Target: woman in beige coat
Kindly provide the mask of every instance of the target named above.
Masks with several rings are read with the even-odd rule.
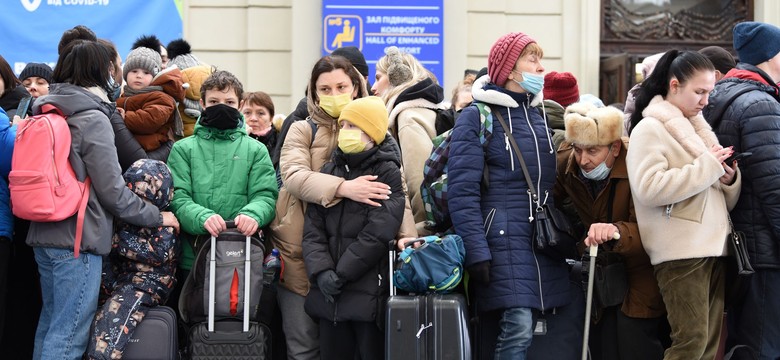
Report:
[[[390,192],[388,185],[374,181],[376,176],[366,175],[347,181],[343,178],[319,172],[323,165],[331,160],[331,156],[337,145],[339,132],[338,119],[342,109],[353,99],[365,97],[367,93],[365,80],[346,58],[325,56],[315,63],[307,90],[307,105],[310,116],[306,120],[293,123],[285,139],[280,156],[280,172],[283,185],[280,191],[276,206],[276,217],[271,224],[273,246],[279,249],[285,264],[278,289],[278,302],[281,309],[289,359],[319,359],[318,325],[304,312],[304,302],[310,288],[302,253],[302,242],[306,203],[316,203],[329,208],[345,198],[375,206],[380,205],[372,200],[387,199]],[[407,208],[398,238],[417,237],[411,215],[411,209]]]
[[[725,271],[722,257],[726,255],[726,239],[729,233],[728,211],[737,203],[741,182],[735,162],[728,164],[723,163],[734,151],[729,148],[723,148],[701,113],[715,84],[715,69],[708,59],[695,52],[671,50],[662,57],[650,77],[643,82],[637,97],[636,110],[632,116],[631,142],[626,161],[642,242],[650,258],[667,311],[671,329],[672,345],[665,353],[665,359],[714,359],[721,333],[725,291]]]
[[[423,175],[424,164],[432,152],[433,146],[432,138],[436,136],[435,120],[438,111],[447,108],[441,103],[444,99],[443,90],[431,73],[425,69],[419,61],[410,54],[400,52],[397,47],[392,46],[385,50],[385,55],[376,63],[376,80],[371,90],[385,101],[389,114],[389,131],[400,145],[403,166],[412,209],[418,232],[425,233],[423,228],[426,215],[420,192]]]

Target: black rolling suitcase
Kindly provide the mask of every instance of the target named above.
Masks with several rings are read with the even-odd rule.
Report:
[[[387,303],[385,342],[386,360],[446,360],[471,359],[471,349],[468,328],[467,304],[462,294],[433,294],[401,296],[397,295],[395,287],[393,283],[394,245],[390,246],[390,297]]]
[[[178,349],[177,317],[174,311],[170,307],[164,306],[151,307],[143,319],[138,325],[125,348],[122,358],[126,360],[174,360],[179,358]]]
[[[206,307],[206,321],[194,324],[190,329],[189,336],[188,357],[193,360],[220,359],[246,359],[261,360],[270,359],[271,351],[271,333],[267,326],[256,321],[258,316],[258,306],[263,284],[262,268],[263,246],[259,239],[243,235],[234,230],[233,222],[227,222],[229,230],[220,234],[218,238],[211,237],[209,246],[199,252],[195,266],[204,265],[197,260],[201,258],[200,252],[207,252],[207,269],[193,269],[187,281],[194,282],[196,278],[205,280],[202,301],[188,302],[184,296],[180,299],[180,309],[185,308],[190,309],[186,320],[199,319],[193,315],[193,308]],[[188,289],[200,284],[185,283],[184,288]],[[204,279],[198,274],[205,274]],[[198,295],[197,289],[193,294]]]

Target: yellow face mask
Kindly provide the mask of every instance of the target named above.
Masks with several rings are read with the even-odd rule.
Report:
[[[366,144],[361,140],[362,135],[362,131],[358,129],[340,129],[338,137],[338,147],[346,154],[353,154],[362,152],[365,148]]]
[[[319,106],[329,115],[334,118],[338,118],[340,115],[343,109],[348,103],[352,101],[352,93],[345,93],[338,95],[334,96],[326,95],[319,95]]]

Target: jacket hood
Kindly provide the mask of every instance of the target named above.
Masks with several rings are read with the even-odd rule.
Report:
[[[391,141],[385,140],[379,146],[356,154],[345,154],[342,150],[338,148],[334,151],[333,158],[334,164],[338,166],[348,165],[351,169],[366,169],[371,167],[378,162],[390,161],[401,167],[400,159],[396,150],[396,145]]]
[[[33,114],[41,114],[41,107],[46,104],[53,105],[62,111],[65,116],[69,116],[82,111],[91,110],[97,110],[102,112],[109,118],[114,108],[110,103],[106,102],[100,97],[88,89],[75,85],[67,83],[56,83],[50,85],[49,94],[39,97],[35,102],[33,108]]]
[[[157,74],[150,84],[152,86],[161,86],[163,91],[164,92],[174,98],[177,102],[181,102],[185,97],[186,90],[181,70],[175,66],[169,67]],[[185,85],[189,88],[189,84]]]
[[[751,65],[740,63],[737,68],[733,69],[726,74],[722,80],[718,82],[714,90],[710,95],[708,104],[705,108],[703,112],[706,116],[707,121],[716,129],[719,125],[720,121],[731,104],[728,100],[732,99],[740,93],[748,91],[758,91],[765,92],[774,98],[780,100],[780,96],[778,96],[778,88],[768,83],[762,72],[754,72],[751,68],[759,71],[761,70]]]
[[[433,82],[432,78],[427,78],[411,86],[399,94],[394,103],[396,106],[406,101],[417,99],[423,99],[435,104],[441,103],[444,99],[443,88],[439,85]]]
[[[558,129],[562,130],[565,129],[564,115],[565,109],[561,105],[556,102],[552,100],[547,99],[544,100],[542,105],[547,117],[548,126],[554,129]],[[540,105],[539,110],[543,109]]]
[[[530,99],[530,106],[534,107],[540,104],[543,100],[543,90],[537,96],[527,93],[518,93],[512,92],[491,83],[488,75],[484,75],[475,81],[472,87],[472,96],[474,100],[483,102],[512,108],[519,107],[519,102],[524,102]]]

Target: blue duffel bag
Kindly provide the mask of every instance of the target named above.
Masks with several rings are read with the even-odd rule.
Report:
[[[454,234],[442,236],[428,236],[420,238],[408,243],[406,247],[399,255],[394,276],[394,283],[397,288],[412,293],[446,293],[452,291],[461,281],[463,274],[463,262],[465,258],[465,249],[461,237]],[[413,249],[414,242],[422,242],[419,247]]]

